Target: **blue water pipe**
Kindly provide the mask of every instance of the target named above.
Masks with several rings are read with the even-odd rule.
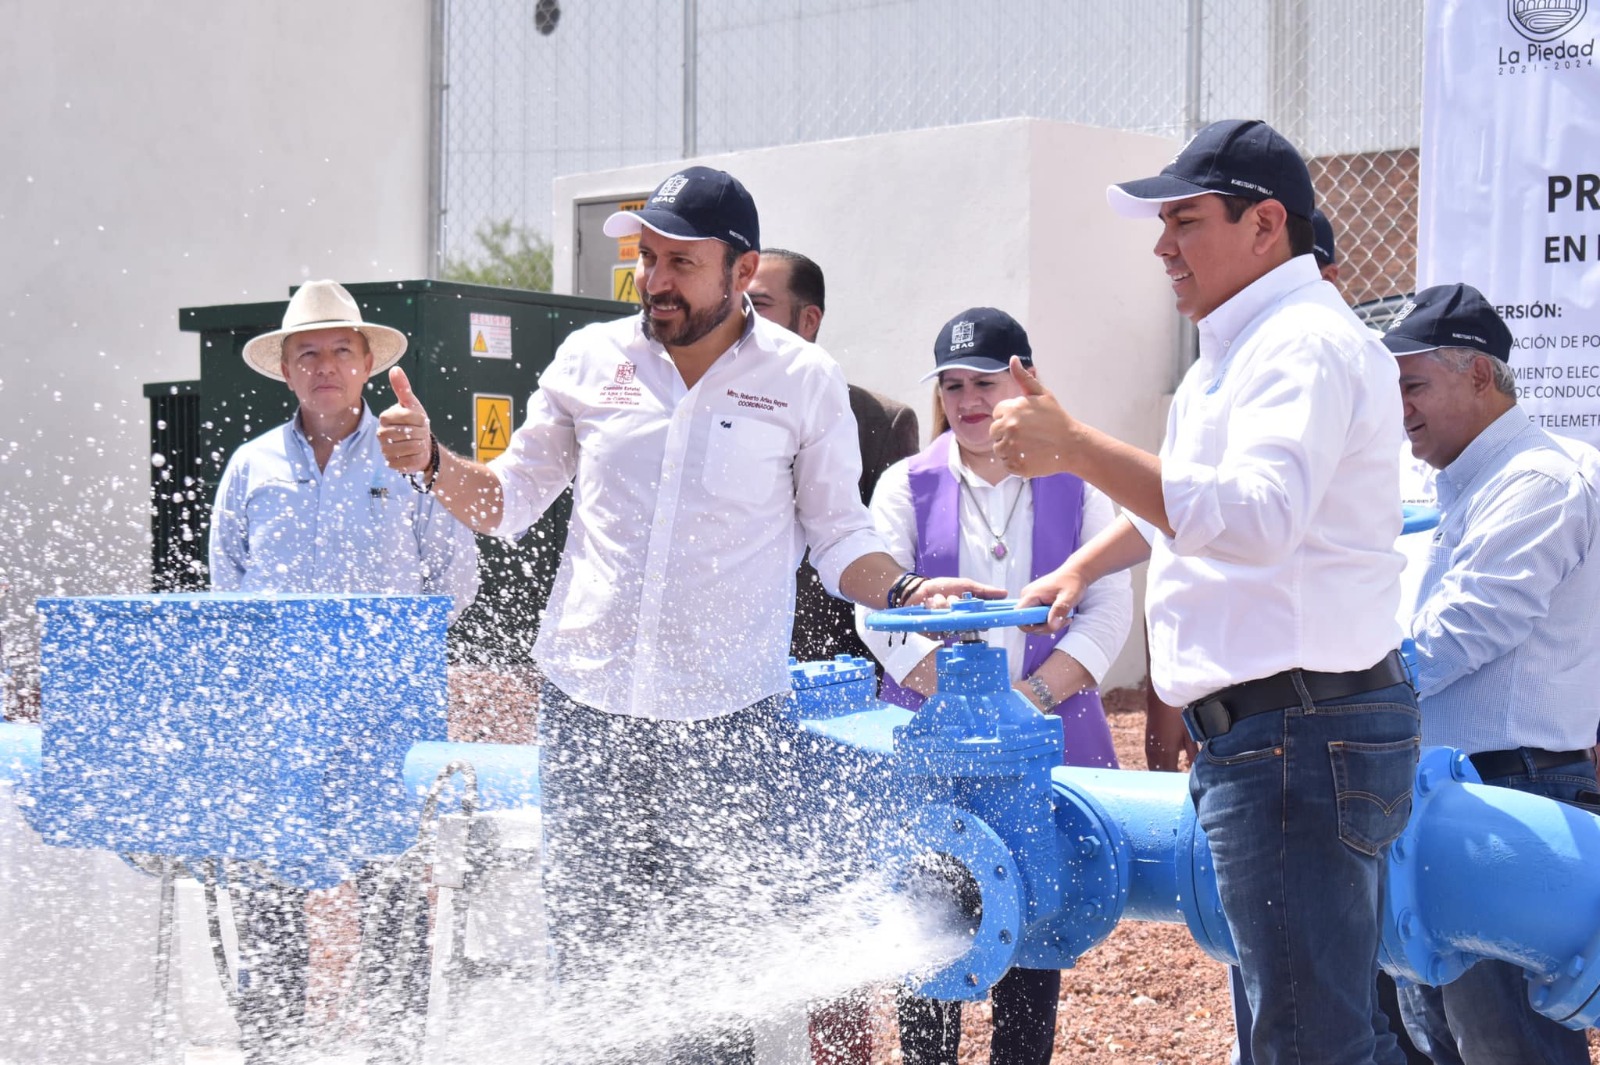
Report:
[[[335,881],[358,859],[397,853],[413,838],[424,795],[434,791],[441,812],[470,800],[476,810],[537,806],[539,797],[536,747],[448,743],[444,735],[443,611],[438,601],[395,597],[129,597],[44,603],[43,726],[0,722],[0,782],[9,784],[46,843],[202,857],[227,840],[233,852],[314,884]],[[1126,919],[1184,924],[1209,956],[1234,960],[1204,834],[1196,824],[1183,775],[1061,767],[1061,727],[1010,688],[1003,653],[970,639],[946,645],[938,654],[939,690],[916,715],[872,698],[872,666],[850,658],[791,666],[815,817],[848,807],[870,837],[868,856],[911,879],[946,884],[972,919],[969,950],[919,986],[933,997],[977,999],[1010,967],[1066,968]],[[1600,1006],[1600,818],[1548,799],[1483,785],[1458,751],[1427,750],[1418,771],[1411,823],[1391,852],[1382,962],[1395,975],[1428,983],[1449,980],[1481,957],[1511,961],[1527,970],[1534,1006],[1570,1028],[1595,1025]],[[989,628],[1005,606],[989,604],[922,616],[933,631]],[[268,710],[294,727],[265,741],[258,733]]]

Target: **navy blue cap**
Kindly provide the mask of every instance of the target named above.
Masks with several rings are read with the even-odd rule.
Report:
[[[1315,209],[1311,217],[1313,237],[1313,253],[1318,268],[1325,268],[1337,261],[1336,248],[1333,230],[1330,220],[1320,209]]]
[[[1431,287],[1417,293],[1403,305],[1382,338],[1385,345],[1394,354],[1413,354],[1444,348],[1468,348],[1508,363],[1513,344],[1511,332],[1495,309],[1478,290],[1469,285],[1458,284]]]
[[[728,173],[701,166],[694,166],[673,174],[656,187],[640,210],[615,212],[607,218],[602,231],[609,237],[632,236],[645,226],[667,237],[689,240],[717,239],[741,251],[759,251],[759,221],[753,198],[739,181]]]
[[[1112,208],[1125,217],[1152,217],[1158,215],[1162,203],[1210,193],[1239,196],[1253,201],[1278,200],[1289,213],[1310,220],[1314,209],[1315,197],[1309,172],[1301,155],[1288,140],[1260,120],[1224,120],[1201,129],[1158,176],[1107,186],[1107,199]]]
[[[961,312],[943,326],[934,344],[935,368],[920,379],[926,381],[947,370],[965,369],[983,373],[991,373],[1006,370],[1013,355],[1018,356],[1026,366],[1032,367],[1031,346],[1026,332],[1020,324],[1006,312],[990,307],[974,307]]]

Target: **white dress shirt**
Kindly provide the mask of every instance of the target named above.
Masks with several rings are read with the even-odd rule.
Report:
[[[1014,597],[1032,578],[1033,495],[1029,481],[1010,474],[994,486],[970,471],[960,457],[960,449],[953,441],[948,450],[948,466],[958,479],[959,576],[1003,588]],[[1133,619],[1131,575],[1123,570],[1088,587],[1068,630],[1056,648],[1072,656],[1099,682],[1126,640]],[[909,460],[901,460],[885,471],[873,495],[871,507],[876,526],[898,564],[911,569],[917,550],[917,522],[910,485]],[[898,683],[942,643],[919,634],[900,635],[865,629],[866,608],[857,607],[857,628],[864,642],[887,671]],[[1113,521],[1117,513],[1109,498],[1086,483],[1082,510],[1080,543],[1085,543]],[[988,645],[1006,650],[1011,681],[1021,680],[1027,634],[1014,626],[987,630],[983,636]],[[1004,529],[1005,558],[995,558],[993,530]]]
[[[1530,746],[1559,752],[1592,747],[1600,714],[1600,504],[1593,478],[1600,456],[1586,444],[1553,436],[1530,422],[1524,409],[1514,406],[1485,428],[1437,478],[1437,492],[1443,509],[1411,631],[1416,642],[1423,743],[1452,745],[1473,753]]]
[[[407,479],[387,466],[377,440],[377,418],[365,406],[357,430],[335,445],[325,469],[319,469],[298,417],[244,444],[232,455],[219,482],[212,514],[209,550],[212,588],[225,591],[450,595],[452,620],[472,603],[479,585],[475,535],[428,495],[416,492]]]
[[[1135,522],[1152,545],[1146,596],[1154,686],[1164,701],[1181,706],[1230,685],[1296,668],[1340,672],[1369,668],[1397,646],[1402,634],[1397,618],[1403,561],[1395,545],[1401,526],[1398,459],[1403,430],[1396,360],[1319,276],[1311,255],[1300,256],[1264,275],[1198,323],[1200,352],[1174,397],[1160,454],[1163,497],[1174,538]]]
[[[724,715],[791,688],[786,664],[795,599],[795,572],[806,546],[826,589],[837,592],[840,575],[853,561],[884,548],[859,497],[860,448],[843,372],[823,350],[760,318],[745,301],[745,333],[688,389],[663,346],[644,337],[639,317],[588,326],[567,338],[546,371],[507,452],[489,463],[505,491],[505,509],[497,534],[519,536],[571,482],[575,502],[566,544],[534,651],[547,676],[574,700],[607,712],[655,719],[694,720]]]

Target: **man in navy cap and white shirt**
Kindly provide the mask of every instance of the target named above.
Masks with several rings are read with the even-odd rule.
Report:
[[[1030,394],[997,407],[993,433],[1009,468],[1030,475],[1072,471],[1123,506],[1125,516],[1023,595],[1050,604],[1056,625],[1089,584],[1106,573],[1148,560],[1147,609],[1154,686],[1164,701],[1185,707],[1185,721],[1201,748],[1189,781],[1199,820],[1209,836],[1218,882],[1255,1020],[1252,1047],[1258,1064],[1398,1062],[1398,1048],[1375,1002],[1381,888],[1387,847],[1405,826],[1418,750],[1418,714],[1398,656],[1400,410],[1393,359],[1319,275],[1312,253],[1313,189],[1306,166],[1293,146],[1263,122],[1226,120],[1203,129],[1159,176],[1108,188],[1110,204],[1125,216],[1158,218],[1163,228],[1154,248],[1171,280],[1179,311],[1198,326],[1200,352],[1175,395],[1160,453],[1151,455],[1077,422],[1017,364]]]
[[[604,224],[607,236],[639,235],[640,316],[582,328],[561,345],[506,453],[484,466],[439,448],[402,373],[391,377],[401,403],[381,416],[386,458],[479,532],[517,537],[571,484],[575,491],[567,541],[534,652],[549,681],[540,699],[547,910],[559,977],[569,991],[587,977],[609,978],[644,960],[689,955],[699,942],[675,943],[674,906],[728,922],[719,935],[763,918],[757,882],[763,826],[785,790],[771,768],[793,737],[784,715],[796,569],[805,548],[828,591],[877,608],[921,601],[931,594],[1003,594],[960,579],[923,580],[893,564],[858,493],[860,455],[843,372],[820,348],[755,314],[745,294],[759,263],[758,215],[751,195],[727,173],[696,166],[668,176],[637,211],[617,212]],[[748,1031],[681,1053],[749,1061]],[[590,999],[591,1016],[609,1008]]]
[[[1600,718],[1600,502],[1593,479],[1600,454],[1584,443],[1552,436],[1532,423],[1518,404],[1511,368],[1512,333],[1488,301],[1472,286],[1455,284],[1425,289],[1404,306],[1382,341],[1398,361],[1406,431],[1415,455],[1436,469],[1441,518],[1410,630],[1416,645],[1423,741],[1466,750],[1484,782],[1570,802],[1598,790],[1592,744]],[[1402,988],[1402,1006],[1413,1040],[1439,1065],[1588,1065],[1588,1038],[1534,1011],[1522,968],[1502,961],[1480,961],[1447,986]]]

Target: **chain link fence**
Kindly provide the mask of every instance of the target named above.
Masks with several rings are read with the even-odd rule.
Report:
[[[445,271],[469,269],[484,257],[484,236],[498,229],[548,239],[551,180],[558,175],[769,146],[1024,116],[1183,137],[1208,121],[1230,117],[1264,117],[1302,147],[1338,238],[1344,293],[1355,304],[1409,292],[1414,280],[1422,39],[1422,0],[1121,0],[1094,4],[1069,0],[680,0],[646,5],[608,0],[440,0],[445,6],[440,249]]]

